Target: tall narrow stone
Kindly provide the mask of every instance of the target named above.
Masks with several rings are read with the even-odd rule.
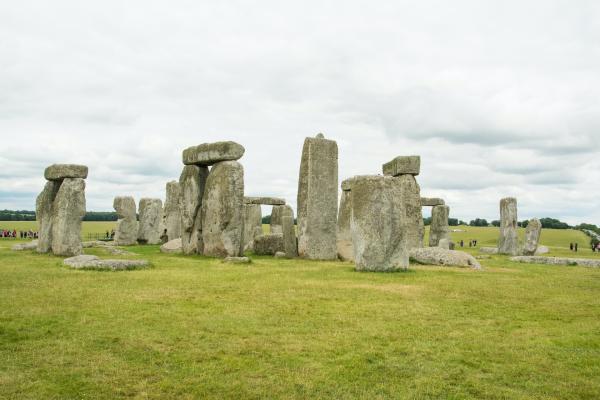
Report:
[[[262,227],[262,219],[261,206],[257,204],[248,203],[243,205],[244,222],[244,226],[243,241],[244,251],[253,250],[254,239],[259,236],[263,234]]]
[[[288,215],[284,215],[282,218],[282,228],[283,240],[284,252],[287,258],[292,258],[297,257],[297,240],[296,236],[294,220],[293,216]]]
[[[55,255],[66,256],[74,256],[82,253],[81,232],[81,224],[86,212],[85,185],[84,179],[80,178],[65,178],[59,188],[53,203],[52,212],[52,251]]]
[[[118,245],[132,245],[137,244],[138,230],[139,229],[137,220],[136,209],[136,204],[134,198],[130,196],[123,197],[114,197],[113,206],[118,216],[117,226],[115,232],[114,242]]]
[[[517,200],[514,198],[505,198],[500,201],[500,233],[498,245],[498,252],[501,254],[517,255],[518,251],[517,220]]]
[[[166,184],[166,195],[164,207],[164,225],[167,230],[167,235],[169,240],[177,239],[181,237],[181,209],[180,204],[181,192],[180,183],[177,181],[171,181]]]
[[[282,216],[290,216],[293,218],[294,214],[292,208],[288,205],[276,205],[272,207],[272,210],[270,224],[270,234],[277,234],[282,233]]]
[[[37,251],[41,253],[48,253],[52,248],[52,207],[61,182],[55,181],[48,181],[43,190],[37,198],[36,201],[36,216],[39,226],[39,233],[38,238]]]
[[[182,250],[184,254],[194,254],[198,253],[202,254],[203,249],[202,234],[202,219],[201,208],[207,179],[209,172],[208,167],[192,165],[186,165],[183,169],[179,180],[181,193],[181,221],[182,243]]]
[[[437,205],[432,208],[432,215],[430,228],[429,243],[429,247],[438,247],[441,240],[447,240],[449,243],[450,237],[448,220],[449,216],[449,207],[445,205]]]
[[[535,255],[538,248],[540,238],[542,229],[542,223],[536,218],[532,218],[529,222],[526,228],[525,235],[525,242],[523,250],[523,255],[527,256],[531,256]]]
[[[352,192],[349,190],[343,190],[341,197],[338,215],[337,228],[337,250],[339,258],[344,261],[354,261],[352,242],[351,225],[350,227],[352,211]]]
[[[337,242],[336,238],[338,194],[338,147],[335,141],[325,139],[321,134],[314,138],[306,138],[304,143],[300,168],[297,203],[298,207],[298,253],[302,258],[329,260],[337,258]]]
[[[396,177],[397,183],[401,188],[402,197],[397,200],[401,203],[398,206],[402,213],[401,219],[406,242],[409,249],[423,247],[424,224],[423,220],[420,193],[420,187],[417,182],[415,176],[407,174]]]
[[[160,199],[142,198],[139,204],[139,219],[138,242],[144,244],[160,244],[161,242],[162,229],[164,229],[162,223],[162,202]]]
[[[208,256],[222,257],[233,256],[240,256],[244,250],[242,241],[244,220],[243,216],[244,172],[242,165],[236,161],[223,161],[214,165],[209,173],[202,202],[202,223],[203,253]]]

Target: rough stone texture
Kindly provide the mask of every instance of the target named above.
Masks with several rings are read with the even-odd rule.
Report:
[[[134,198],[130,196],[125,196],[121,197],[114,197],[113,206],[118,216],[117,227],[116,225],[114,241],[116,245],[132,245],[137,244],[138,232],[139,228],[137,220],[136,209],[136,204]]]
[[[252,260],[248,257],[226,257],[223,259],[223,263],[238,264],[248,264],[252,262]]]
[[[438,247],[447,250],[454,250],[454,244],[451,240],[447,238],[444,238],[439,240],[437,248]]]
[[[60,186],[60,182],[52,181],[48,181],[43,190],[36,199],[36,218],[38,222],[39,230],[37,251],[41,253],[46,253],[50,251],[52,247],[52,209],[55,198]]]
[[[353,178],[350,178],[343,181],[342,180],[341,187],[342,191],[350,191],[351,189],[351,179]]]
[[[160,199],[142,198],[139,203],[139,219],[138,242],[144,244],[160,244],[163,227],[162,222],[162,202]]]
[[[480,253],[489,254],[498,254],[498,248],[494,247],[480,247],[479,250]]]
[[[542,223],[536,218],[534,218],[529,221],[525,233],[525,243],[523,249],[522,254],[526,256],[531,256],[535,255],[537,250],[542,229]]]
[[[429,243],[429,247],[438,247],[440,240],[445,239],[450,240],[449,231],[448,219],[449,215],[449,207],[445,205],[440,205],[432,207],[432,216],[430,228]]]
[[[81,224],[86,211],[85,186],[85,181],[81,178],[65,178],[60,186],[55,198],[52,209],[52,251],[54,255],[69,256],[78,255],[82,253],[81,233]]]
[[[281,218],[282,223],[283,241],[284,252],[287,258],[293,258],[297,257],[297,241],[294,220],[293,216],[285,215]]]
[[[309,259],[332,260],[337,258],[337,242],[336,238],[337,222],[338,190],[338,148],[336,142],[322,138],[306,138],[304,143],[300,167],[297,202],[298,206],[298,252],[301,257]]]
[[[10,250],[16,251],[33,250],[37,249],[38,245],[38,240],[32,240],[34,241],[13,245]]]
[[[198,253],[202,254],[203,249],[202,232],[202,218],[201,207],[207,179],[209,172],[208,167],[201,167],[193,165],[188,165],[184,167],[180,177],[181,203],[181,215],[182,249],[184,254],[194,254]]]
[[[225,142],[206,143],[196,146],[189,147],[182,152],[183,164],[189,165],[209,166],[224,161],[231,161],[240,159],[243,155],[245,151],[244,147],[237,143],[230,141],[223,141]]]
[[[263,235],[256,237],[254,243],[254,253],[257,255],[275,255],[276,252],[284,250],[283,234],[271,234],[267,235]]]
[[[338,258],[344,261],[353,261],[354,259],[351,230],[352,200],[352,191],[342,191],[338,215],[337,228],[337,248]]]
[[[410,175],[403,175],[394,179],[400,185],[402,197],[397,200],[400,202],[401,218],[403,228],[403,232],[405,236],[408,248],[418,248],[423,247],[423,239],[425,229],[422,214],[422,209],[420,203],[420,188],[414,176]]]
[[[290,216],[293,218],[294,215],[291,207],[287,205],[280,205],[278,206],[273,206],[271,215],[270,226],[270,233],[274,234],[278,233],[282,233],[282,216]]]
[[[267,205],[285,205],[286,203],[285,199],[272,197],[244,197],[244,204]]]
[[[549,253],[549,248],[547,246],[543,246],[539,245],[535,253],[535,255],[540,255]]]
[[[180,183],[177,181],[171,181],[166,184],[166,195],[163,213],[163,217],[164,219],[163,224],[166,230],[169,241],[181,237],[181,206],[180,208],[181,190]]]
[[[241,256],[243,252],[243,246],[242,239],[244,227],[243,205],[244,181],[244,170],[241,164],[235,161],[223,161],[213,166],[207,179],[202,206],[202,220],[203,254],[209,256],[221,257],[232,256]]]
[[[501,254],[517,255],[519,251],[519,246],[517,232],[517,200],[514,198],[505,198],[500,201],[500,234],[498,244],[498,252]]]
[[[352,186],[352,205],[351,228],[356,270],[373,271],[394,271],[407,268],[409,261],[409,250],[405,204],[406,200],[402,182],[397,178],[385,176],[363,176],[359,179],[354,179]],[[417,204],[420,210],[420,200]]]
[[[420,174],[420,156],[399,156],[391,161],[384,164],[382,168],[384,175],[395,176],[405,175],[406,174],[415,176]]]
[[[439,247],[431,247],[427,248],[413,249],[410,252],[410,258],[420,264],[464,267],[469,267],[475,269],[481,269],[481,265],[474,257],[467,253],[461,251],[449,250],[443,249]]]
[[[150,265],[147,260],[143,260],[101,259],[99,257],[91,255],[81,255],[69,258],[63,260],[63,264],[74,269],[91,269],[96,270],[100,269],[113,270],[127,270],[141,268],[145,268]]]
[[[159,250],[163,253],[173,253],[175,254],[182,253],[182,240],[181,238],[177,238],[169,241],[161,246]]]
[[[582,266],[587,267],[592,267],[596,268],[600,267],[600,260],[596,259],[572,258],[549,257],[537,256],[516,256],[509,259],[512,261],[523,263],[543,264],[552,265]]]
[[[253,250],[254,238],[263,234],[262,227],[262,216],[260,204],[251,204],[243,204],[244,225],[243,238],[243,251]]]
[[[88,175],[88,167],[83,165],[67,164],[53,164],[45,169],[44,177],[48,180],[61,180],[67,178],[77,178],[86,179]]]
[[[277,258],[288,258],[285,252],[279,251],[275,253],[274,257]]]
[[[439,198],[430,198],[422,197],[421,199],[421,203],[422,207],[433,206],[445,205],[445,201],[443,199]]]

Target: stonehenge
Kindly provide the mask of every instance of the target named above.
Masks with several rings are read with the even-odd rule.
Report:
[[[161,236],[163,231],[162,216],[162,199],[142,198],[139,203],[139,220],[138,237],[137,239],[140,244],[161,244]]]
[[[280,251],[284,252],[284,237],[282,233],[277,234],[273,234],[261,235],[255,238],[254,245],[254,253],[257,255],[273,255]]]
[[[320,134],[313,138],[306,138],[304,142],[301,160],[297,194],[298,248],[298,255],[303,258],[319,260],[333,260],[337,258],[337,244],[336,235],[338,196],[338,147],[335,141],[326,139]]]
[[[208,167],[204,166],[190,165],[185,165],[179,179],[181,195],[180,199],[181,225],[182,250],[184,254],[202,254],[203,249],[202,234],[202,223],[201,206],[207,179],[209,172]]]
[[[525,242],[521,253],[525,256],[531,256],[535,255],[538,249],[539,241],[541,234],[542,228],[542,224],[537,218],[533,218],[528,222],[525,233]]]
[[[166,184],[166,195],[163,213],[163,225],[167,231],[168,241],[182,237],[181,236],[181,210],[180,205],[181,189],[179,181],[171,181]]]
[[[287,205],[275,205],[272,209],[271,219],[270,224],[270,232],[273,234],[278,233],[282,233],[282,218],[285,216],[289,216],[294,217],[293,211],[291,207]]]
[[[337,243],[336,241],[338,258],[344,261],[352,261],[354,260],[351,229],[350,222],[351,224],[352,203],[351,188],[349,180],[344,180],[341,185],[342,191],[338,213],[337,228]]]
[[[281,219],[282,223],[283,247],[286,258],[293,258],[297,257],[297,240],[296,236],[294,220],[293,215],[283,215]]]
[[[411,175],[415,176],[419,175],[420,171],[420,156],[399,156],[388,162],[383,165],[383,174],[387,176],[392,176]]]
[[[223,142],[205,143],[197,146],[193,146],[188,148],[183,151],[182,157],[184,165],[210,166],[223,161],[234,161],[240,159],[243,155],[245,151],[244,147],[237,143],[230,141],[225,141]]]
[[[82,254],[81,231],[81,223],[86,211],[85,186],[85,179],[88,174],[88,168],[82,165],[66,164],[55,164],[45,168],[44,175],[48,181],[36,201],[36,218],[39,224],[39,237],[37,247],[37,252],[44,253],[52,251],[53,254],[63,256],[74,256]]]
[[[130,197],[114,197],[113,206],[118,216],[117,225],[115,231],[114,241],[116,245],[133,245],[137,243],[138,233],[138,224],[136,212],[136,204],[134,198],[129,196]]]
[[[245,203],[243,206],[243,210],[244,226],[242,243],[244,251],[253,250],[255,238],[263,234],[262,227],[262,212],[259,204]]]
[[[510,197],[501,199],[500,204],[500,234],[498,244],[498,254],[518,255],[519,247],[517,232],[517,199]]]
[[[438,247],[441,240],[445,240],[449,241],[449,227],[448,223],[449,211],[449,207],[445,205],[437,205],[432,207],[432,215],[430,228],[429,241],[429,247]]]
[[[265,205],[273,205],[271,206],[285,205],[286,203],[285,199],[272,197],[244,197],[244,204]]]
[[[414,261],[421,264],[434,265],[449,266],[466,267],[476,269],[481,269],[481,265],[474,257],[467,253],[460,251],[450,250],[437,247],[430,247],[428,248],[415,248],[410,251],[410,258]]]

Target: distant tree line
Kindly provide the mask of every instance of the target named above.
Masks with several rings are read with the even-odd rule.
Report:
[[[36,215],[35,211],[19,210],[0,210],[0,221],[36,221]],[[118,217],[116,212],[98,212],[90,211],[84,216],[83,221],[117,221]]]

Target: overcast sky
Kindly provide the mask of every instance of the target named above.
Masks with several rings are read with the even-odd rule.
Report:
[[[112,210],[113,196],[163,197],[165,182],[179,178],[183,148],[210,141],[233,140],[243,144],[246,194],[283,196],[295,207],[300,156],[304,138],[321,132],[338,143],[340,180],[354,175],[381,173],[381,164],[399,155],[421,154],[421,195],[446,198],[453,217],[498,219],[498,199],[511,195],[519,199],[519,219],[550,216],[574,223],[585,221],[600,224],[600,1],[350,1],[97,1],[0,1],[0,209],[34,209],[35,198],[44,185],[43,168],[52,163],[83,163],[90,167],[86,193],[88,210]]]

